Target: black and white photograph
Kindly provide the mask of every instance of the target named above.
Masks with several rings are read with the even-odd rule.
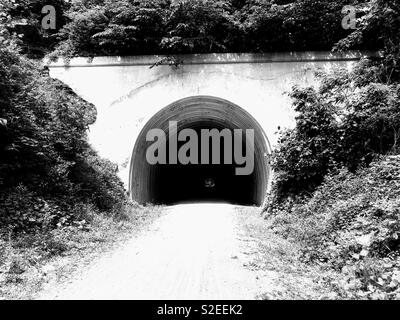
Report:
[[[131,300],[148,313],[139,319],[211,319],[215,316],[237,319],[248,316],[268,301],[400,300],[400,0],[0,0],[0,300]]]

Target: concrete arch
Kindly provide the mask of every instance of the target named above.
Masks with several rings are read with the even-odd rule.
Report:
[[[155,114],[145,125],[136,139],[130,162],[129,187],[131,198],[139,203],[173,204],[174,203],[207,200],[220,201],[246,205],[262,205],[270,180],[270,172],[269,157],[271,149],[268,139],[263,129],[254,117],[242,108],[229,101],[214,96],[191,96],[177,101],[165,107]],[[216,128],[220,130],[227,128],[231,130],[236,129],[254,129],[254,170],[252,174],[247,176],[233,176],[233,165],[150,165],[146,160],[146,150],[153,143],[146,141],[146,135],[149,130],[156,128],[161,129],[168,134],[169,126],[169,121],[178,121],[178,131],[188,127],[196,130],[205,128],[209,129]],[[202,179],[209,177],[216,181],[216,187],[212,192],[205,189]]]

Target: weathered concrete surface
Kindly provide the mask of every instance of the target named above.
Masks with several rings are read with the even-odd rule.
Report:
[[[147,122],[160,110],[170,104],[181,99],[194,96],[210,96],[224,99],[244,109],[259,123],[272,145],[276,143],[276,131],[278,127],[291,127],[294,123],[294,114],[289,99],[285,93],[294,85],[310,85],[315,82],[313,71],[319,68],[328,68],[336,64],[351,67],[352,61],[366,54],[354,53],[344,56],[321,52],[307,52],[292,54],[217,54],[180,56],[184,63],[177,68],[166,65],[150,68],[160,57],[155,56],[129,57],[99,57],[90,62],[82,58],[72,60],[68,68],[61,63],[50,66],[50,75],[66,83],[81,96],[96,105],[98,112],[97,122],[90,128],[89,138],[91,143],[100,154],[119,164],[124,183],[128,186],[130,161],[137,137]]]

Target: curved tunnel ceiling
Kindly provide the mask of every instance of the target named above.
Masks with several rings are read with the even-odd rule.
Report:
[[[270,149],[269,143],[263,129],[250,114],[238,106],[224,99],[208,96],[192,96],[175,102],[162,109],[147,122],[137,138],[132,155],[130,166],[129,189],[131,198],[141,204],[151,203],[156,204],[172,204],[186,202],[212,201],[233,203],[243,205],[261,205],[264,199],[270,177],[269,159]],[[202,129],[216,129],[221,130],[226,128],[230,130],[239,129],[254,129],[254,171],[249,175],[235,175],[236,164],[161,164],[150,165],[146,159],[146,151],[153,142],[146,140],[146,135],[149,130],[157,128],[163,130],[168,140],[168,134],[170,121],[178,121],[178,131],[189,128],[198,132]]]

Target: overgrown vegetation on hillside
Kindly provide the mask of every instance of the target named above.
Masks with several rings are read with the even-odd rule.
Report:
[[[87,206],[82,209],[81,215],[85,216],[87,223],[77,223],[58,227],[51,230],[39,230],[34,233],[22,233],[15,237],[0,237],[0,300],[7,299],[27,299],[38,298],[38,294],[44,290],[66,280],[70,280],[72,275],[88,267],[96,259],[120,246],[124,241],[129,240],[134,236],[138,235],[144,230],[157,218],[162,214],[162,208],[150,206],[143,208],[135,206],[130,206],[112,216],[108,213],[100,212],[93,206]]]
[[[159,214],[159,210],[153,207],[142,208],[130,202],[126,197],[123,185],[117,175],[116,166],[107,160],[100,158],[87,142],[86,130],[96,119],[95,107],[77,96],[72,90],[62,83],[49,77],[46,70],[3,45],[0,51],[0,298],[32,298],[51,277],[56,281],[68,275],[77,264],[85,263],[117,241],[140,231]]]
[[[400,156],[388,156],[377,160],[367,168],[361,168],[354,173],[344,169],[333,175],[328,175],[310,198],[288,200],[282,203],[270,213],[269,220],[274,231],[292,241],[303,244],[302,251],[302,260],[308,263],[318,264],[326,268],[332,268],[341,275],[329,284],[334,286],[339,297],[346,298],[396,299],[400,298]]]
[[[359,61],[353,70],[336,69],[320,74],[320,87],[294,88],[291,94],[297,114],[295,128],[281,132],[279,144],[274,156],[275,181],[266,209],[276,231],[304,244],[304,259],[341,271],[341,277],[336,283],[339,294],[346,298],[400,298],[400,201],[400,162],[399,158],[400,108],[400,1],[375,0],[367,16],[361,20],[359,29],[338,43],[338,49],[348,48],[362,40],[371,29],[380,30],[378,34],[384,46],[383,59],[375,61],[367,60]]]
[[[10,231],[14,232],[47,227],[52,228],[57,225],[78,220],[82,205],[90,204],[103,211],[120,210],[125,198],[122,182],[117,178],[114,165],[106,160],[99,158],[86,141],[86,132],[89,125],[95,121],[96,117],[95,107],[75,95],[70,89],[60,82],[52,79],[34,63],[6,49],[0,49],[0,121],[0,150],[0,225]]]
[[[31,54],[35,51],[27,50],[28,43],[11,32],[9,24],[0,24],[0,299],[30,297],[51,277],[47,269],[49,263],[71,259],[72,263],[63,267],[68,271],[82,259],[82,254],[90,257],[100,249],[104,249],[127,234],[138,232],[160,212],[153,208],[147,210],[129,202],[122,183],[118,177],[116,166],[108,160],[100,158],[87,142],[87,129],[96,119],[96,110],[94,106],[79,97],[66,85],[49,77],[47,69],[20,54],[24,52]],[[64,275],[61,268],[52,267],[54,276]],[[26,1],[27,6],[35,1]],[[29,5],[24,12],[29,13]],[[45,45],[39,41],[36,45]],[[9,17],[4,20],[12,21]]]
[[[325,175],[342,167],[354,170],[361,166],[369,164],[377,154],[398,153],[400,147],[399,143],[400,127],[400,84],[395,80],[398,71],[391,69],[387,71],[392,74],[391,79],[387,79],[385,62],[375,62],[363,60],[350,72],[345,69],[339,69],[319,75],[321,82],[319,88],[312,87],[302,88],[296,87],[291,93],[294,107],[297,113],[295,130],[282,130],[279,142],[279,148],[275,151],[274,166],[276,173],[276,180],[277,195],[282,198],[292,194],[296,195],[313,191],[322,182]]]
[[[351,32],[342,28],[341,22],[344,16],[342,10],[345,5],[356,5],[358,18],[362,16],[368,11],[369,1],[327,0],[192,0],[116,0],[77,0],[73,1],[61,0],[24,0],[19,2],[4,0],[0,7],[11,20],[7,20],[7,29],[19,39],[23,51],[33,56],[51,52],[55,48],[52,57],[62,56],[67,57],[77,56],[159,54],[230,52],[299,51],[306,50],[330,50],[338,42]],[[57,15],[56,30],[41,30],[40,25],[42,16],[41,9],[45,5],[54,5]],[[375,49],[382,44],[376,35],[378,31],[374,29],[369,31],[357,47]]]
[[[65,0],[2,0],[0,3],[0,43],[10,38],[17,43],[20,52],[26,54],[31,58],[41,58],[47,53],[53,50],[59,40],[57,34],[69,19],[65,14],[70,8],[71,1]],[[55,8],[56,28],[44,30],[42,27],[42,20],[45,15],[42,13],[42,9],[49,4]]]

